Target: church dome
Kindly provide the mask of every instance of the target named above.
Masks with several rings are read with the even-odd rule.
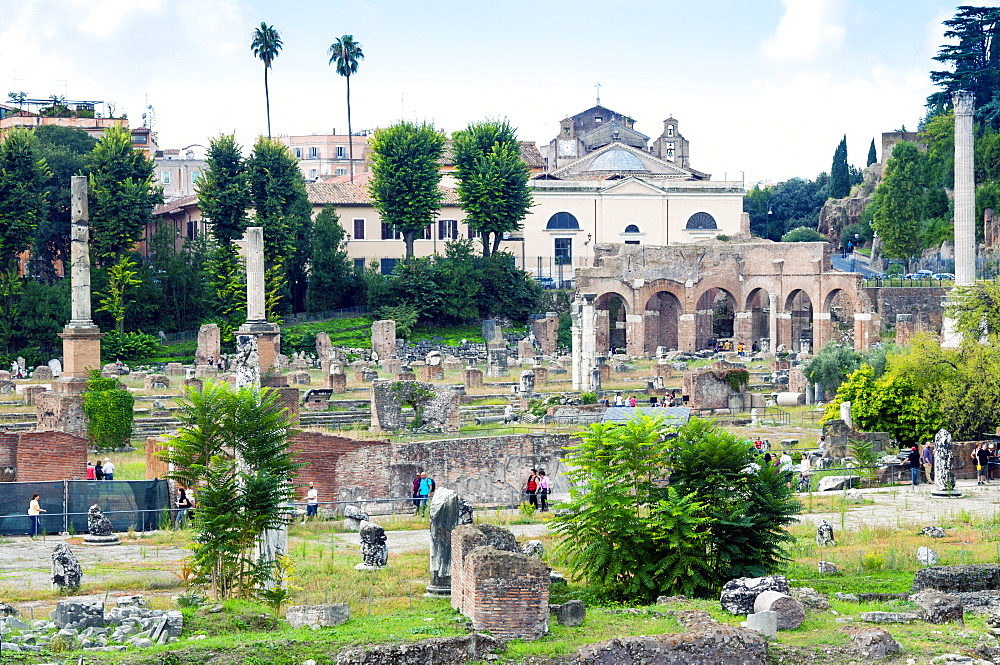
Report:
[[[645,171],[647,170],[639,158],[630,152],[622,149],[613,149],[602,153],[594,159],[586,170],[589,171],[611,171],[615,172],[624,171]]]

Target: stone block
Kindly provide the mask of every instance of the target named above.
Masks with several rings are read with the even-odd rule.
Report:
[[[336,394],[342,394],[346,392],[347,382],[346,374],[340,373],[335,374],[329,374],[325,375],[325,380],[324,387],[331,390]]]
[[[165,374],[173,376],[181,376],[185,375],[183,363],[167,363],[165,369]]]
[[[745,623],[745,627],[758,633],[769,639],[776,639],[778,627],[778,616],[776,611],[762,611],[749,614]]]
[[[80,588],[82,580],[82,568],[77,558],[68,546],[63,543],[58,543],[51,554],[52,585],[61,591],[74,591]]]
[[[205,382],[201,379],[195,378],[189,379],[184,379],[180,381],[180,386],[182,390],[193,389],[198,392],[202,391]]]
[[[219,374],[217,367],[210,365],[198,365],[194,370],[194,378],[199,379],[215,379]]]
[[[937,566],[919,569],[915,574],[912,590],[916,592],[926,589],[931,589],[947,593],[971,592],[993,590],[1000,590],[1000,564],[967,564],[969,565]]]
[[[48,365],[41,365],[36,367],[32,375],[32,380],[43,381],[51,381],[53,378],[52,372]]]
[[[830,491],[838,491],[853,487],[861,483],[859,476],[826,476],[821,478],[817,487],[817,492]]]
[[[777,630],[791,630],[799,627],[805,618],[805,610],[801,603],[788,594],[767,590],[757,596],[754,602],[754,613],[769,611],[775,612],[777,616]]]
[[[212,365],[219,360],[221,353],[221,332],[220,327],[216,324],[204,324],[200,326],[197,339],[197,347],[195,355],[195,366]]]
[[[536,386],[546,385],[548,381],[548,377],[549,371],[546,367],[539,365],[535,365],[532,369],[535,375],[535,382]]]
[[[416,373],[418,380],[423,382],[440,381],[444,380],[444,371],[442,367],[438,365],[425,365],[416,365]]]
[[[372,350],[378,357],[380,361],[388,358],[394,354],[396,350],[396,322],[393,320],[379,320],[372,323],[371,331],[371,346]]]
[[[496,654],[502,653],[507,649],[504,640],[479,633],[447,638],[435,638],[398,644],[370,645],[343,650],[337,656],[335,665],[457,665],[469,662],[483,662],[497,659]]]
[[[463,582],[466,586],[465,599],[460,610],[471,619],[474,630],[484,630],[499,638],[532,640],[543,636],[548,630],[549,567],[540,560],[517,553],[502,551],[489,547],[476,547],[463,560]]]
[[[865,658],[872,660],[882,660],[893,654],[902,653],[902,647],[891,635],[887,630],[867,627],[860,627],[851,631],[852,650]]]
[[[758,595],[769,590],[787,594],[789,590],[787,579],[781,575],[756,578],[737,578],[726,583],[721,591],[720,603],[723,609],[733,615],[746,615],[754,612],[754,603]]]
[[[38,395],[47,392],[47,388],[39,385],[26,385],[22,391],[22,399],[26,405],[31,405],[35,404],[37,394]]]
[[[883,624],[894,623],[907,623],[919,620],[920,616],[914,613],[875,611],[874,611],[869,612],[862,612],[858,614],[861,621],[869,623]]]
[[[573,661],[574,665],[685,665],[702,664],[723,665],[767,665],[768,659],[766,639],[759,633],[742,628],[714,623],[706,623],[696,627],[689,626],[685,633],[650,636],[621,637],[580,647]]]
[[[467,389],[481,388],[483,385],[483,373],[480,369],[468,368],[462,371],[462,381]]]
[[[160,390],[169,388],[170,384],[170,380],[166,374],[149,374],[145,377],[144,384],[144,389],[149,390]]]
[[[310,385],[311,379],[310,374],[306,371],[294,371],[287,374],[287,379],[290,385]]]
[[[61,629],[72,628],[80,630],[89,627],[102,628],[104,624],[104,606],[100,601],[83,601],[75,599],[59,600],[56,607],[50,614],[49,619]]]
[[[910,599],[922,608],[925,620],[929,623],[940,624],[952,622],[964,623],[964,609],[961,599],[953,595],[933,590],[927,590],[911,595]]]
[[[918,548],[916,557],[918,562],[926,566],[934,566],[940,563],[940,557],[933,549],[923,546]]]
[[[583,601],[577,600],[572,600],[560,605],[549,605],[550,613],[555,616],[558,623],[563,626],[574,627],[582,625],[586,617],[586,609]]]
[[[349,608],[346,603],[338,603],[338,604],[291,606],[286,610],[286,619],[293,629],[315,626],[322,627],[334,627],[346,623],[350,617]]]

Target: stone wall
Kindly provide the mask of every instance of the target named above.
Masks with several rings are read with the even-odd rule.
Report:
[[[377,353],[380,361],[384,361],[396,352],[396,324],[394,320],[380,320],[373,322],[371,330],[371,347],[373,351]]]
[[[208,365],[218,361],[220,357],[221,349],[221,332],[220,327],[216,324],[204,324],[200,326],[197,339],[197,347],[195,355],[195,365]]]
[[[86,418],[82,406],[82,394],[48,393],[36,395],[35,401],[36,413],[36,430],[43,431],[61,431],[85,437],[87,436]]]
[[[867,287],[863,289],[879,314],[883,324],[888,325],[896,321],[899,314],[914,315],[913,319],[922,326],[930,326],[932,334],[939,334],[941,329],[943,314],[942,300],[947,290],[941,287]]]
[[[85,478],[87,462],[87,439],[62,432],[46,431],[44,432],[26,432],[0,435],[0,477],[5,477],[9,480],[43,482]]]
[[[557,348],[557,341],[559,322],[559,317],[557,313],[553,312],[547,312],[545,318],[535,320],[532,325],[534,335],[538,343],[543,355],[555,355]]]
[[[729,407],[729,396],[740,394],[731,388],[727,379],[723,377],[724,373],[735,368],[728,363],[722,361],[683,376],[683,393],[689,397],[688,406],[695,409],[720,409]]]

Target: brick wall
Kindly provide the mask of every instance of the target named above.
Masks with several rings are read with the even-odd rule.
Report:
[[[164,477],[168,471],[168,463],[156,456],[156,453],[167,448],[166,444],[167,440],[162,437],[147,437],[145,444],[145,479],[150,480]]]
[[[464,559],[461,579],[462,589],[462,613],[470,618],[476,631],[485,631],[502,639],[533,639],[543,636],[548,629],[550,570],[540,559],[517,553],[497,550],[491,547],[476,547]]]
[[[465,614],[465,602],[471,602],[471,585],[465,572],[465,562],[467,557],[475,548],[487,546],[497,550],[520,552],[519,546],[513,534],[507,529],[489,524],[480,523],[457,526],[452,532],[451,537],[452,554],[451,559],[451,606]]]
[[[298,470],[297,483],[304,487],[310,482],[314,482],[319,492],[319,501],[350,500],[361,498],[392,498],[390,491],[390,444],[385,441],[360,441],[318,432],[299,431],[294,433],[288,440],[295,453],[295,461],[303,466]]]
[[[943,315],[942,299],[947,290],[940,287],[885,287],[881,288],[872,287],[863,289],[875,306],[885,326],[895,323],[897,314],[906,314],[915,315],[914,320],[931,327],[935,333],[940,332]],[[915,316],[922,314],[927,318]]]
[[[17,480],[22,482],[29,481],[56,481],[70,479],[85,479],[87,462],[87,439],[63,432],[51,431],[25,432],[18,435],[16,455]]]

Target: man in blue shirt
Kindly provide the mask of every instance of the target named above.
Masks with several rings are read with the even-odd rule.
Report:
[[[435,487],[433,479],[427,477],[426,472],[421,472],[420,476],[421,476],[418,492],[419,501],[418,512],[426,512],[428,500],[433,494]]]

